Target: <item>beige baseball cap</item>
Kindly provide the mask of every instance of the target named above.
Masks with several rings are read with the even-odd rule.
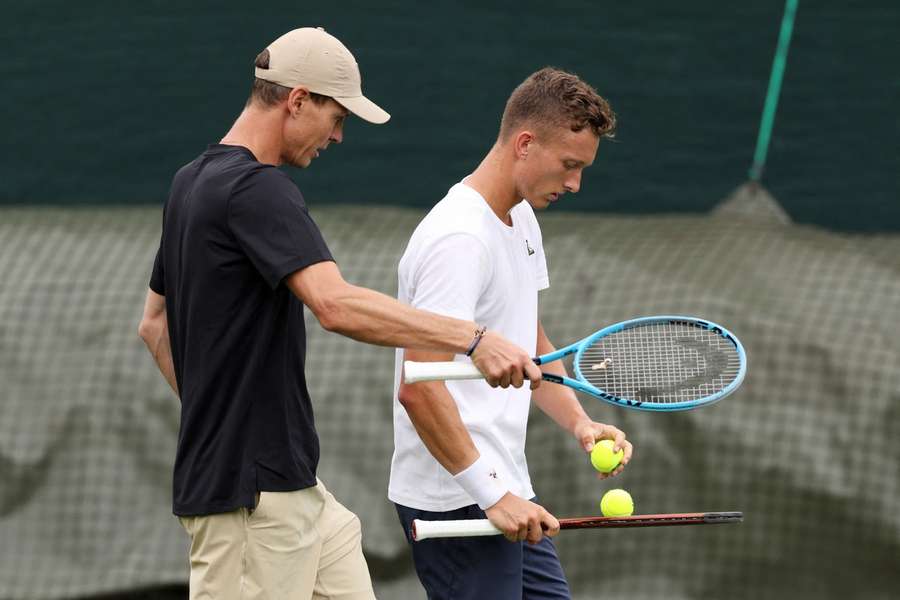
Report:
[[[307,27],[290,31],[269,44],[269,69],[255,68],[255,74],[257,78],[291,88],[301,85],[305,86],[312,92],[330,97],[361,118],[372,123],[381,124],[389,121],[390,115],[362,94],[359,68],[352,53],[336,38],[320,28]]]

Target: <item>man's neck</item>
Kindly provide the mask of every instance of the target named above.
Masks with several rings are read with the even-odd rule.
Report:
[[[512,167],[500,146],[495,145],[471,175],[466,178],[466,184],[476,190],[486,201],[498,218],[507,225],[512,225],[509,211],[522,200],[516,191],[512,175]]]
[[[275,165],[281,164],[281,144],[280,140],[281,116],[278,110],[262,110],[251,105],[245,108],[230,129],[221,140],[221,144],[242,146],[248,148],[260,163]]]

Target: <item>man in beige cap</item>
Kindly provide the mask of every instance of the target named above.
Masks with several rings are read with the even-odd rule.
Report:
[[[359,70],[350,51],[322,29],[304,28],[287,33],[258,55],[252,93],[243,111],[225,137],[176,173],[164,210],[161,240],[152,273],[140,331],[165,378],[181,398],[181,421],[174,472],[174,511],[191,537],[191,599],[284,598],[372,599],[374,593],[361,547],[359,519],[332,497],[315,475],[320,450],[304,373],[306,345],[303,304],[310,308],[324,328],[369,343],[469,354],[492,385],[520,387],[526,377],[536,386],[541,374],[523,349],[473,322],[419,311],[386,296],[344,281],[295,184],[276,166],[285,163],[304,168],[331,143],[341,143],[343,122],[349,111],[372,123],[385,123],[390,115],[362,95]]]

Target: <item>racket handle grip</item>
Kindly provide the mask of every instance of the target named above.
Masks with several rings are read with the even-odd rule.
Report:
[[[466,537],[499,535],[503,533],[486,519],[464,520],[434,521],[427,521],[415,519],[412,524],[412,536],[415,542],[432,538]]]
[[[424,381],[453,380],[472,380],[485,378],[473,363],[451,361],[447,362],[424,362],[404,361],[404,383],[409,384]]]

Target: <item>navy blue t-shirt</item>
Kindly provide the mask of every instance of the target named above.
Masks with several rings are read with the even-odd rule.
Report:
[[[304,370],[306,344],[303,305],[283,283],[283,277],[317,262],[333,260],[317,226],[310,217],[301,194],[286,174],[273,166],[261,164],[247,148],[212,144],[206,152],[177,172],[163,214],[163,231],[149,287],[165,298],[172,355],[181,402],[181,420],[175,464],[173,512],[180,516],[212,514],[254,506],[256,491],[289,491],[313,486],[320,450]]]

